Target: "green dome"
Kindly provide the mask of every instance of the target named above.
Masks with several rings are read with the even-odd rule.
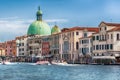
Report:
[[[37,13],[37,15],[42,15],[42,11],[40,10],[38,10]]]
[[[28,30],[27,35],[51,35],[51,30],[47,23],[46,23],[43,21],[37,21],[33,22],[29,27]]]
[[[51,34],[55,34],[61,32],[60,28],[56,25],[52,28],[51,33]]]

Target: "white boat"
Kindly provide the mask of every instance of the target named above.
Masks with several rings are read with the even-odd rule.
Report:
[[[50,61],[40,61],[36,62],[36,65],[52,65],[48,62]]]
[[[11,64],[11,62],[7,61],[2,61],[1,64],[6,65]]]
[[[53,66],[54,65],[65,66],[79,66],[79,64],[68,64],[68,63],[64,61],[65,62],[56,61],[52,61]]]
[[[52,61],[52,64],[55,65],[64,65],[62,66],[67,65],[69,64],[66,62],[58,62]]]

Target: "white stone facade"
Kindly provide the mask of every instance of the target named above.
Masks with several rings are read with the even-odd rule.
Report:
[[[92,52],[92,34],[97,32],[98,30],[95,28],[93,28],[91,29],[95,31],[88,31],[90,30],[88,29],[89,30],[85,29],[83,31],[83,37],[79,39],[79,55],[82,56],[88,55],[91,56]],[[97,30],[95,30],[95,29],[96,29]]]
[[[19,36],[21,37],[16,37],[17,49],[17,56],[26,56],[27,54],[27,36]]]
[[[93,35],[93,56],[113,56],[117,57],[120,56],[120,30],[119,26],[120,24],[113,23],[109,23],[101,22],[99,26],[99,32],[94,34]]]

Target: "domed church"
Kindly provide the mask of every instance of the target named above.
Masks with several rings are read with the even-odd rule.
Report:
[[[51,35],[51,31],[50,27],[47,23],[42,20],[42,12],[39,6],[38,9],[38,10],[36,14],[36,19],[37,17],[36,21],[35,21],[29,26],[27,34],[28,36],[35,35],[39,35],[44,36]]]
[[[51,34],[55,34],[61,32],[60,28],[56,25],[51,29]]]

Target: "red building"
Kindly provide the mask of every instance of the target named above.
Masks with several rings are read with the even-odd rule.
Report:
[[[7,42],[0,43],[0,48],[6,49],[5,50],[5,56],[16,56],[16,41],[14,40],[10,40],[12,41],[5,41]]]
[[[42,42],[42,56],[47,57],[49,57],[50,51],[50,41],[48,37],[43,37]]]
[[[50,45],[49,42],[43,42],[42,45],[42,55],[50,54],[49,53],[50,49],[49,48]]]

